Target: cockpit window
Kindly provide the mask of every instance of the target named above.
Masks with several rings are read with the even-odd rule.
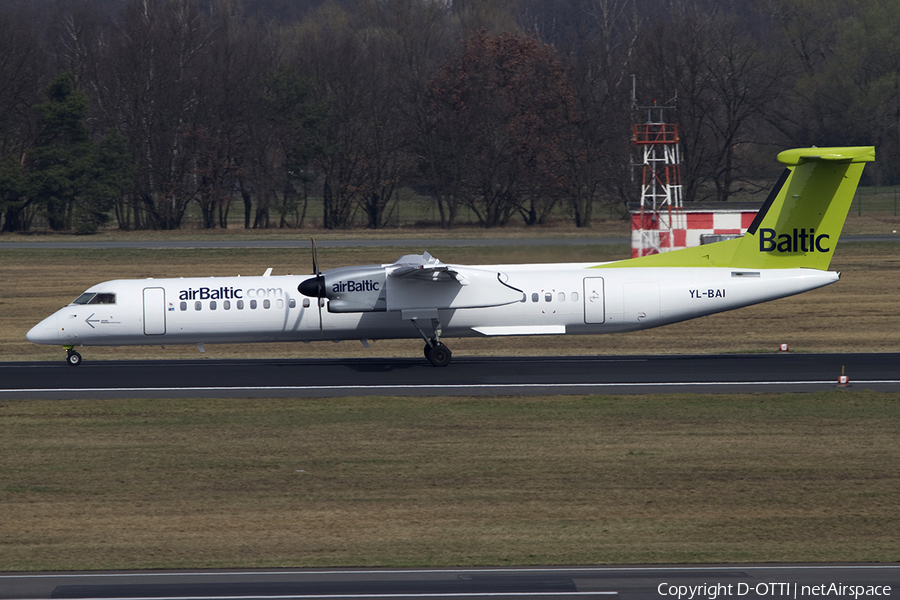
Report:
[[[83,305],[88,304],[91,299],[95,296],[95,293],[84,293],[74,300],[73,304]]]
[[[95,304],[116,304],[116,295],[113,293],[100,293],[86,292],[77,298],[73,303],[81,305],[88,304],[94,305]]]

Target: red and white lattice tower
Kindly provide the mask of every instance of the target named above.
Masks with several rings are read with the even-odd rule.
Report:
[[[647,109],[647,122],[634,125],[633,143],[638,153],[637,167],[642,168],[640,210],[632,216],[632,256],[637,257],[677,249],[676,231],[682,232],[678,237],[682,239],[686,224],[682,206],[681,163],[677,124],[664,122],[664,111],[675,107],[666,106],[638,107],[635,101],[635,109]]]

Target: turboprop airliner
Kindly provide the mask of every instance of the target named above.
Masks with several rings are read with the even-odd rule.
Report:
[[[434,366],[448,366],[452,354],[441,338],[452,337],[618,333],[651,328],[794,295],[836,282],[840,275],[828,269],[865,163],[874,160],[874,147],[788,149],[777,156],[786,168],[744,236],[706,245],[613,262],[597,263],[478,265],[445,264],[428,254],[403,256],[394,263],[319,270],[313,244],[313,274],[276,276],[236,277],[118,280],[97,284],[31,329],[26,339],[39,344],[57,344],[65,348],[70,366],[83,362],[75,347],[94,346],[193,344],[229,343],[333,340],[424,339],[424,355]]]

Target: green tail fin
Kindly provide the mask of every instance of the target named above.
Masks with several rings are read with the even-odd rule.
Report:
[[[801,267],[827,270],[866,162],[874,161],[874,147],[835,147],[786,150],[777,156],[787,167],[745,235],[741,238],[659,254],[635,258],[603,266],[628,267],[673,266],[712,266],[760,269]]]

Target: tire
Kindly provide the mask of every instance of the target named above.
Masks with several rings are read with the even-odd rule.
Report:
[[[428,360],[436,367],[446,367],[451,361],[452,354],[449,348],[442,343],[438,343],[433,346],[430,349],[427,356]]]
[[[78,366],[82,363],[82,358],[80,354],[74,351],[67,352],[66,362],[71,366]]]

